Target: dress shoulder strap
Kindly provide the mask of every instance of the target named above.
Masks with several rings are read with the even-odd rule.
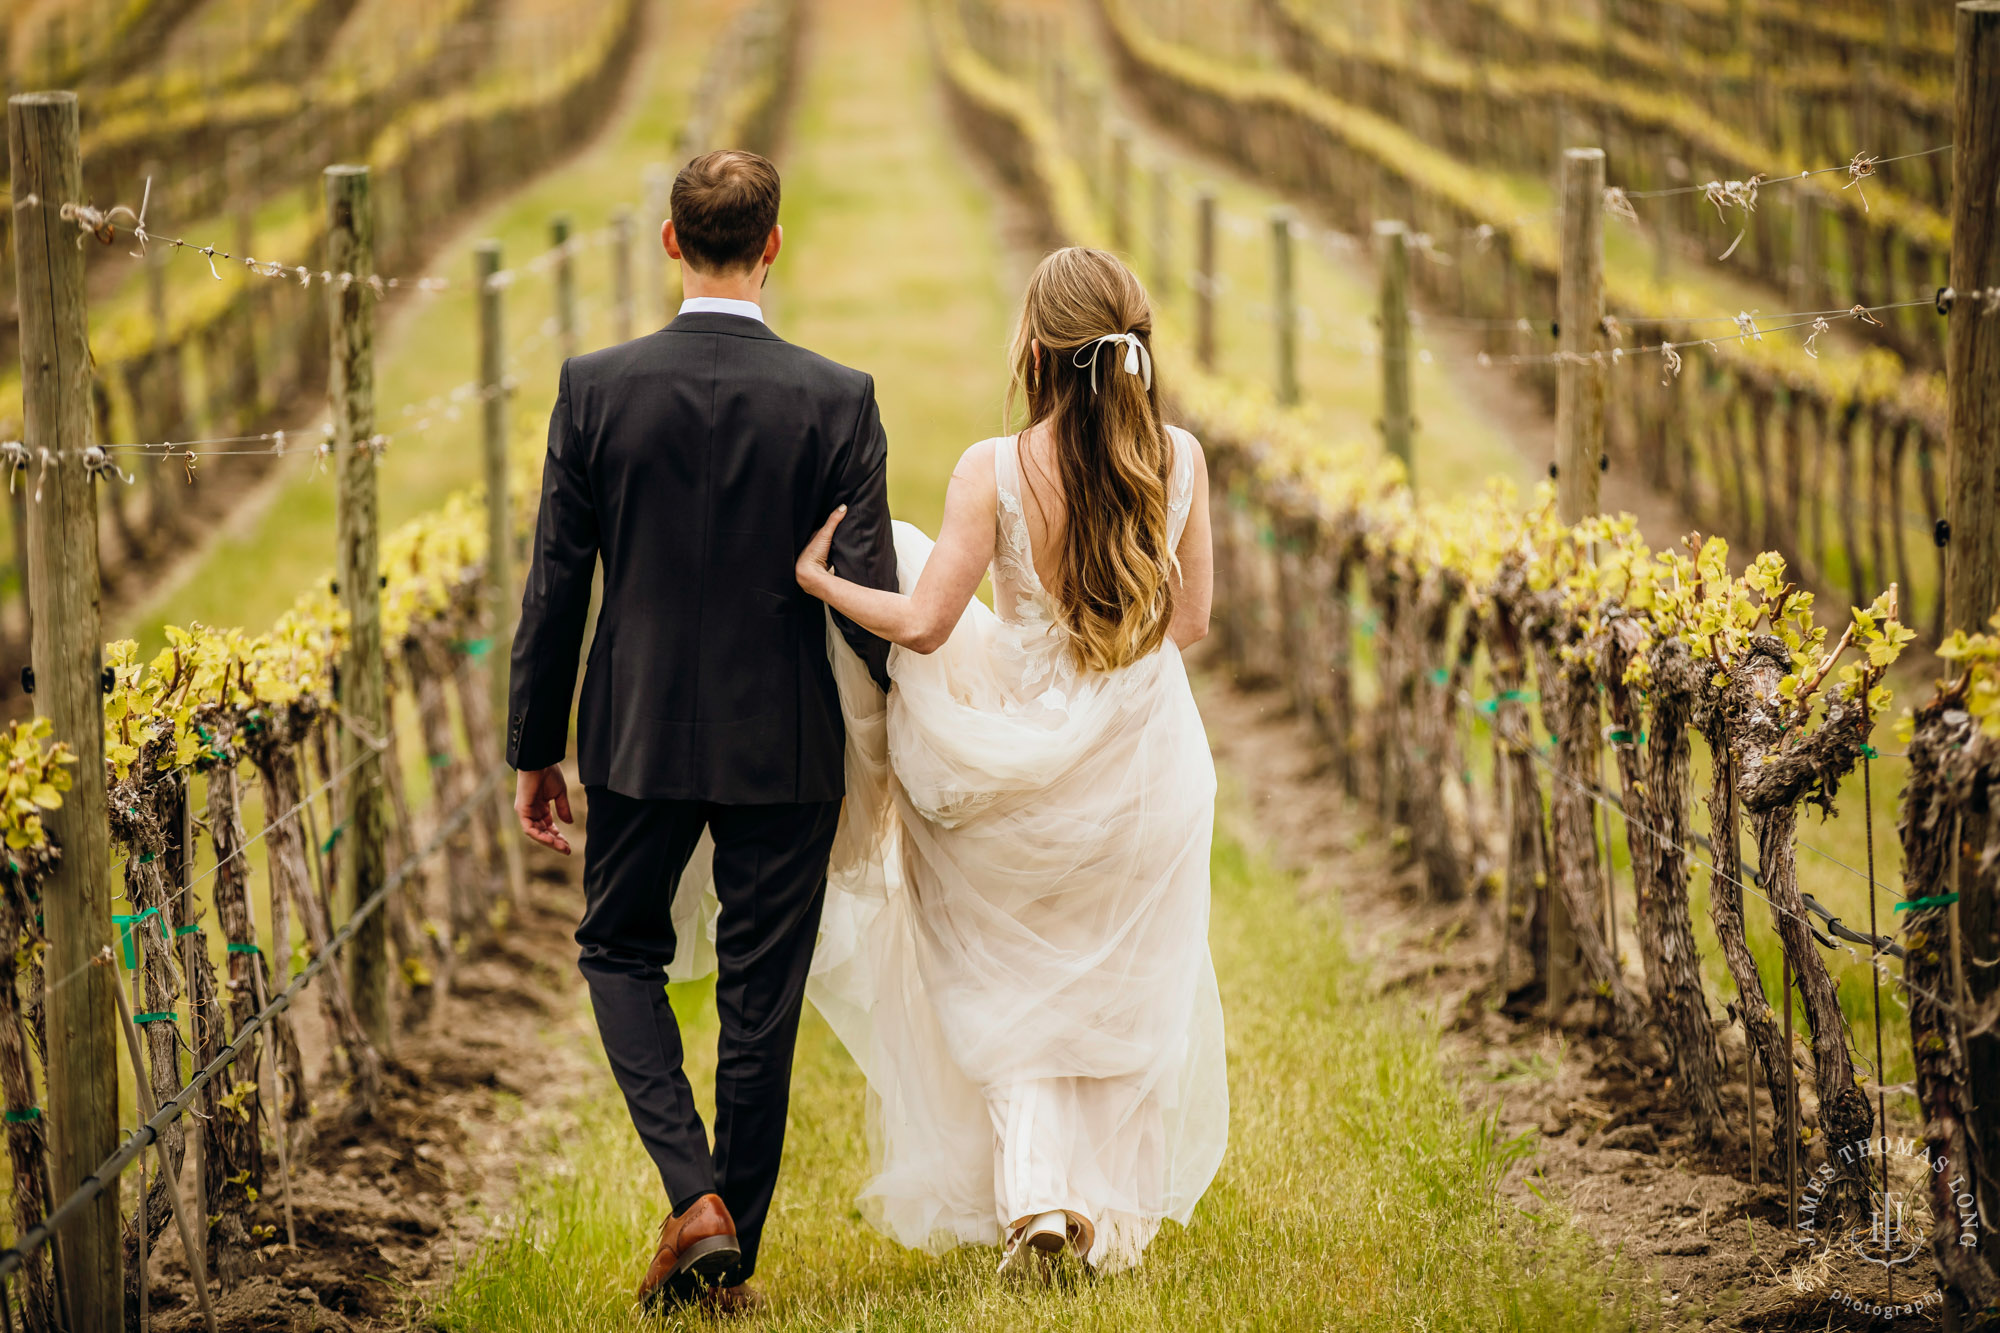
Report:
[[[1195,453],[1193,436],[1181,427],[1169,425],[1167,430],[1175,452],[1169,480],[1169,541],[1177,548],[1191,508],[1194,490],[1194,465]]]
[[[994,469],[996,485],[1001,495],[1012,500],[1018,506],[1020,499],[1020,470],[1018,450],[1018,434],[998,438],[994,452]]]
[[[997,493],[996,520],[998,526],[995,565],[997,572],[1010,576],[1026,589],[1039,589],[1040,585],[1033,565],[1032,544],[1021,496],[1021,477],[1017,434],[999,438],[994,453],[994,470]]]

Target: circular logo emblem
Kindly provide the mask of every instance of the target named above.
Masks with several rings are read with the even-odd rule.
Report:
[[[1942,1299],[1931,1260],[1932,1246],[1940,1231],[1949,1231],[1958,1245],[1978,1245],[1978,1217],[1969,1179],[1953,1172],[1949,1158],[1931,1153],[1925,1140],[1886,1136],[1855,1142],[1836,1149],[1803,1184],[1797,1204],[1797,1235],[1825,1267],[1828,1299],[1855,1312],[1883,1320],[1935,1311]],[[1836,1225],[1820,1214],[1838,1173],[1860,1165],[1869,1182],[1865,1217],[1851,1225]],[[1936,1215],[1940,1185],[1949,1187],[1950,1211],[1942,1220]]]

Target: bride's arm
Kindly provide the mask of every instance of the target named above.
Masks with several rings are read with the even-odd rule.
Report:
[[[1176,552],[1181,574],[1175,589],[1174,613],[1167,632],[1179,648],[1185,649],[1205,637],[1209,629],[1213,592],[1213,562],[1207,469],[1200,445],[1189,436],[1194,451],[1191,508]]]
[[[991,441],[974,446],[963,455],[949,482],[941,531],[913,592],[907,595],[870,588],[848,581],[826,567],[833,535],[846,511],[837,509],[800,555],[795,570],[800,587],[874,635],[919,653],[930,654],[945,642],[982,580],[994,554],[997,494],[993,471],[993,446]]]

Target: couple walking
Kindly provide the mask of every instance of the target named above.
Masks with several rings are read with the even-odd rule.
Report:
[[[1100,1271],[1135,1264],[1164,1218],[1185,1223],[1217,1170],[1228,1132],[1221,1014],[1207,940],[1214,770],[1179,652],[1206,631],[1212,570],[1201,447],[1160,415],[1144,289],[1113,256],[1079,248],[1049,254],[1030,279],[1011,358],[1029,424],[1018,434],[973,444],[954,469],[936,544],[887,511],[886,442],[869,377],[785,342],[763,324],[757,296],[781,246],[778,173],[757,155],[727,151],[695,159],[677,177],[662,243],[680,264],[687,300],[665,330],[566,362],[551,425],[531,571],[512,652],[509,750],[523,830],[567,854],[564,755],[595,566],[603,564],[602,604],[580,692],[578,773],[589,795],[580,957],[606,1053],[671,1206],[639,1295],[646,1305],[699,1298],[726,1312],[755,1307],[750,1277],[778,1176],[800,1005],[809,995],[867,1076],[873,1176],[857,1203],[869,1221],[908,1247],[1001,1243],[1003,1272],[1043,1273],[1065,1253]],[[665,983],[716,967],[720,1024],[713,1147],[695,1107]],[[993,611],[973,597],[990,572]]]

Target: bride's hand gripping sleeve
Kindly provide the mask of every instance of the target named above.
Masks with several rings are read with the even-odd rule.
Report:
[[[873,589],[897,591],[897,567],[886,485],[886,442],[871,376],[866,382],[848,450],[838,469],[826,513],[845,503],[849,510],[834,534],[829,563],[842,578]],[[840,632],[868,668],[876,683],[885,691],[891,687],[887,669],[889,644],[842,616],[835,616]]]
[[[567,749],[570,716],[599,545],[598,522],[580,440],[570,414],[568,364],[564,364],[552,416],[530,567],[511,653],[507,758],[510,766],[527,772],[561,763]]]

